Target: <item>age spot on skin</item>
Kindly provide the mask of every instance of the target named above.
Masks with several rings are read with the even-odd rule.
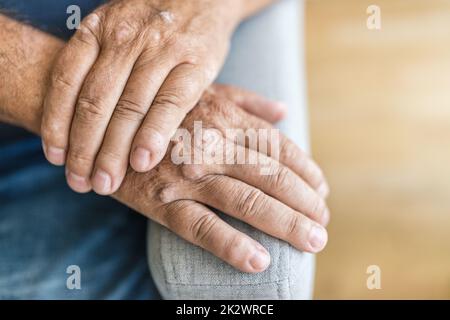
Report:
[[[159,14],[159,15],[164,22],[168,24],[169,24],[173,23],[175,16],[174,18],[174,14],[168,11],[161,11]]]

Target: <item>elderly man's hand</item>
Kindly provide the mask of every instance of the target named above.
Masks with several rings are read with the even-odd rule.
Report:
[[[273,129],[270,124],[248,113],[225,97],[237,97],[232,88],[214,85],[204,96],[183,122],[182,126],[195,136],[175,135],[184,138],[173,141],[166,156],[155,169],[147,173],[138,173],[129,169],[120,189],[114,194],[115,198],[168,228],[185,239],[211,252],[231,265],[245,272],[261,272],[270,264],[269,254],[259,243],[227,224],[208,208],[214,208],[254,226],[260,230],[290,243],[298,249],[309,252],[317,252],[323,249],[327,241],[327,233],[324,227],[329,221],[329,212],[323,198],[327,194],[319,194],[328,188],[321,171],[311,159],[284,136],[279,137],[279,162],[275,155],[267,156],[258,149],[262,145],[273,145],[277,141],[263,138],[271,135],[258,136],[258,144],[251,143],[248,139],[228,139],[227,129]],[[199,163],[175,165],[181,159],[189,159],[197,150],[203,155]],[[200,136],[200,144],[193,142],[196,138],[193,129],[199,120],[205,133]],[[222,156],[234,160],[229,164],[218,161]],[[248,163],[251,158],[259,160],[254,164]],[[243,154],[244,164],[237,161]]]
[[[222,1],[202,0],[195,1],[177,0],[166,1],[154,0],[114,0],[101,6],[83,20],[79,29],[62,51],[54,66],[50,86],[45,101],[41,133],[42,133],[44,152],[51,163],[58,165],[66,164],[68,184],[76,192],[86,192],[92,189],[100,194],[110,194],[117,190],[122,181],[129,163],[137,172],[145,172],[151,169],[163,158],[171,137],[186,115],[198,101],[202,93],[213,81],[222,65],[227,53],[232,32],[242,17],[243,0]],[[275,119],[279,118],[280,109],[275,106],[269,116]]]

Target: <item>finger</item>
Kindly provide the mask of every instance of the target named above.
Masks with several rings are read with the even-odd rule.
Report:
[[[66,165],[67,173],[67,180],[70,187],[77,192],[88,192],[91,188],[90,178],[96,156],[102,143],[109,121],[117,103],[124,89],[130,74],[133,67],[134,59],[132,52],[116,51],[113,49],[104,48],[99,57],[86,78],[79,96],[71,128],[69,142],[70,147],[68,152]]]
[[[186,164],[182,166],[182,172],[185,178],[192,180],[198,180],[208,175],[219,174],[229,176],[246,183],[257,188],[297,211],[307,216],[324,226],[327,225],[330,219],[330,214],[324,199],[315,192],[307,183],[291,170],[278,162],[254,150],[248,150],[241,146],[229,143],[226,145],[227,151],[227,159],[237,159],[232,165],[228,164],[224,160],[216,164]],[[204,161],[207,153],[208,152],[204,152]],[[215,150],[214,155],[220,151]]]
[[[247,133],[256,132],[257,134],[256,143],[248,143],[253,139],[234,139],[236,143],[266,154],[288,167],[302,178],[323,197],[327,197],[329,189],[328,184],[322,171],[318,165],[311,159],[309,155],[298,147],[295,143],[272,127],[269,123],[250,114],[241,111],[240,115],[233,117],[226,117],[228,127],[238,128],[246,130],[253,129],[253,131],[247,131]]]
[[[100,26],[100,17],[95,13],[90,15],[81,23],[80,28],[61,51],[54,65],[52,72],[48,90],[44,103],[41,131],[44,153],[48,161],[55,165],[64,165],[68,146],[70,128],[77,98],[85,78],[97,58],[100,48],[97,37]]]
[[[128,166],[131,146],[134,138],[157,92],[173,66],[173,61],[168,57],[160,57],[156,60],[147,61],[147,58],[143,57],[138,59],[129,78],[123,93],[115,109],[110,121],[100,150],[97,156],[93,173],[92,184],[94,191],[99,194],[106,195],[113,193],[118,189],[125,175]]]
[[[131,154],[130,163],[134,170],[138,172],[144,172],[149,170],[161,161],[166,151],[171,138],[188,112],[192,109],[199,99],[209,80],[205,74],[197,68],[188,64],[181,64],[172,70],[164,82],[157,95],[145,119],[134,140]]]
[[[191,193],[192,200],[195,200],[217,209],[249,224],[260,230],[280,239],[288,242],[298,249],[313,253],[321,251],[325,247],[327,240],[327,232],[322,226],[277,200],[270,197],[258,189],[248,185],[241,181],[225,176],[207,176]]]
[[[275,123],[283,119],[287,113],[287,108],[284,103],[270,100],[255,93],[238,87],[220,84],[215,84],[212,89],[220,95],[222,95],[246,111],[271,123]]]
[[[235,229],[223,221],[213,212],[202,205],[193,201],[182,200],[171,203],[167,206],[167,212],[161,219],[165,226],[188,241],[203,248],[234,267],[244,272],[254,273],[263,271],[270,265],[270,256],[266,249],[260,244],[243,233]]]

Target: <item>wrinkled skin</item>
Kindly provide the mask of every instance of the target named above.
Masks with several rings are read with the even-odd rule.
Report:
[[[327,240],[327,234],[324,228],[329,221],[329,212],[325,204],[323,191],[327,186],[321,171],[309,157],[285,137],[281,135],[279,163],[268,156],[263,165],[270,164],[270,175],[260,175],[260,164],[174,164],[171,157],[171,151],[181,142],[177,140],[172,143],[167,154],[159,165],[152,171],[145,173],[138,173],[129,168],[121,188],[114,194],[115,198],[168,228],[185,239],[208,250],[233,266],[245,272],[261,272],[271,263],[268,253],[259,243],[228,225],[206,206],[212,207],[252,225],[260,230],[290,243],[298,249],[309,252],[317,252],[323,249]],[[225,96],[233,91],[229,88],[214,86],[204,94],[197,106],[191,111],[183,122],[182,127],[192,131],[194,121],[203,121],[203,127],[217,129],[219,139],[206,139],[202,146],[217,151],[218,141],[223,141],[226,128],[272,128],[269,123],[249,114]],[[237,152],[238,148],[244,148],[247,155],[257,151],[229,140],[225,152]]]
[[[240,18],[239,13],[233,11],[233,4],[241,0],[223,1],[200,0],[196,1],[174,0],[170,1],[150,0],[114,0],[101,6],[83,20],[79,29],[63,49],[54,66],[44,105],[44,111],[41,131],[43,140],[44,152],[48,160],[55,165],[66,164],[68,185],[76,192],[87,192],[92,189],[101,195],[110,195],[119,188],[129,163],[137,172],[146,172],[155,166],[164,156],[171,137],[182,121],[217,75],[227,54],[231,35]]]

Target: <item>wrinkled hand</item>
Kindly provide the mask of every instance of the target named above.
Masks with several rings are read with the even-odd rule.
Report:
[[[286,137],[280,135],[280,150],[279,161],[260,152],[247,140],[227,140],[226,130],[231,128],[250,129],[272,129],[270,124],[248,113],[226,98],[222,94],[232,89],[214,86],[204,94],[197,106],[189,114],[181,125],[192,133],[195,121],[202,121],[202,128],[218,129],[202,136],[200,147],[206,157],[201,164],[173,164],[174,155],[186,156],[185,152],[191,144],[183,135],[171,143],[168,153],[155,169],[146,173],[139,173],[129,170],[120,189],[114,194],[115,198],[168,228],[185,239],[207,250],[236,268],[246,272],[260,272],[267,268],[270,262],[269,254],[263,246],[246,235],[227,224],[207,207],[212,207],[243,221],[275,237],[286,241],[302,251],[317,252],[323,249],[327,241],[327,233],[324,227],[328,222],[330,217],[325,201],[327,185],[320,169],[311,159]],[[222,164],[210,160],[222,152],[235,160],[239,154],[245,154],[247,159],[256,155],[261,156],[263,161],[253,164]],[[261,167],[268,168],[271,174],[261,175]],[[192,153],[199,148],[198,144],[193,144]],[[258,143],[264,143],[263,138]]]
[[[101,6],[83,20],[79,29],[63,49],[54,66],[44,106],[42,133],[44,152],[51,163],[58,165],[66,164],[68,184],[77,192],[88,192],[92,189],[101,194],[110,194],[117,190],[121,183],[129,163],[137,172],[145,172],[151,169],[163,158],[171,137],[186,115],[198,101],[202,93],[212,82],[222,65],[228,50],[230,37],[240,17],[233,10],[233,2],[202,0],[196,1],[174,0],[170,1],[150,0],[114,0]]]

